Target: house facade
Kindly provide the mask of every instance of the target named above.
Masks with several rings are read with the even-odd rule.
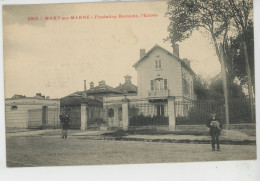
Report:
[[[195,100],[194,88],[193,84],[195,75],[190,66],[190,62],[186,59],[180,59],[177,44],[174,48],[174,52],[173,53],[165,49],[158,45],[156,45],[147,52],[143,49],[140,50],[140,58],[133,66],[137,72],[137,94],[133,95],[130,95],[107,97],[104,102],[104,108],[107,109],[108,116],[107,121],[111,127],[123,127],[122,108],[124,100],[128,100],[128,119],[134,119],[141,115],[148,118],[155,117],[168,118],[171,120],[169,124],[174,125],[175,116],[178,115],[184,116],[188,111],[188,107],[183,108],[180,112],[176,113],[174,106],[175,102],[178,101],[189,102]]]
[[[194,87],[193,89],[194,75],[195,75],[190,66],[190,62],[186,59],[180,59],[179,57],[178,46],[175,46],[173,53],[165,49],[158,45],[156,45],[147,52],[143,49],[140,50],[140,56],[137,62],[133,66],[137,72],[137,86],[133,85],[131,81],[131,76],[125,76],[125,82],[114,88],[110,86],[106,85],[105,81],[100,81],[98,86],[95,87],[93,82],[90,83],[90,87],[87,91],[85,81],[85,91],[76,92],[69,96],[79,96],[78,99],[84,98],[85,102],[83,101],[80,102],[80,114],[81,130],[89,129],[89,122],[91,122],[91,118],[92,112],[90,112],[91,108],[87,103],[87,99],[95,99],[101,101],[103,106],[98,117],[94,117],[102,120],[109,127],[113,127],[126,129],[130,126],[140,125],[137,119],[141,121],[146,120],[143,124],[149,125],[151,119],[151,124],[157,125],[161,124],[171,130],[175,130],[175,120],[176,116],[185,116],[188,114],[189,108],[184,102],[183,107],[179,112],[176,112],[175,107],[176,101],[189,102],[195,100]]]
[[[179,59],[179,48],[177,44],[173,49],[173,53],[165,49],[158,45],[156,45],[147,52],[143,49],[140,50],[140,59],[132,66],[137,70],[138,99],[149,102],[151,107],[149,112],[144,112],[145,115],[157,115],[168,116],[168,99],[174,99],[175,103],[177,101],[191,102],[189,101],[195,100],[194,87],[194,77],[195,73],[191,69],[189,59]],[[189,108],[184,105],[182,110],[181,108],[178,113],[177,111],[176,115],[182,116],[187,115]]]
[[[58,126],[59,124],[59,117],[60,101],[57,99],[50,99],[47,97],[41,95],[41,93],[37,93],[36,96],[32,97],[27,97],[23,95],[15,95],[11,98],[9,98],[5,99],[5,114],[6,128],[23,128],[53,126]]]
[[[140,50],[140,58],[133,66],[137,72],[137,76],[138,96],[140,99],[155,100],[161,100],[166,99],[169,97],[174,97],[181,100],[194,100],[195,98],[194,90],[193,89],[194,73],[190,67],[189,61],[187,59],[183,59],[183,60],[178,57],[178,53],[174,54],[156,44],[153,48],[146,53],[144,48]]]

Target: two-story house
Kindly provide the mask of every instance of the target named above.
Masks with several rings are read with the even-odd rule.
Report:
[[[138,93],[137,95],[140,100],[145,100],[154,105],[153,114],[160,115],[167,115],[167,102],[169,98],[173,98],[177,101],[191,101],[195,99],[194,89],[193,85],[195,73],[191,70],[190,63],[187,59],[179,59],[179,48],[176,44],[173,49],[173,53],[165,49],[158,45],[156,45],[147,52],[143,49],[140,50],[140,58],[133,66],[137,71],[137,79]],[[182,115],[186,113],[188,108],[184,107],[182,110],[182,113],[176,113],[176,115]]]
[[[156,44],[155,46],[146,53],[144,48],[140,50],[140,58],[133,66],[137,71],[137,75],[138,97],[141,99],[145,98],[150,101],[157,100],[163,100],[169,97],[174,97],[180,100],[194,100],[195,97],[193,87],[193,78],[195,74],[190,67],[190,62],[186,59],[180,59],[178,55],[178,49],[176,46],[175,51],[177,53],[172,53]]]
[[[190,67],[190,62],[186,59],[179,59],[179,49],[178,45],[175,45],[172,53],[158,45],[156,45],[147,52],[143,49],[140,50],[140,58],[133,66],[137,72],[137,95],[133,96],[126,96],[129,101],[129,114],[130,118],[138,115],[151,116],[169,116],[169,112],[174,111],[176,116],[186,116],[189,108],[183,103],[183,107],[179,112],[175,112],[175,110],[171,110],[172,106],[169,107],[169,101],[185,101],[189,102],[195,99],[193,84],[195,74]],[[124,97],[122,95],[115,97],[107,97],[104,102],[104,106],[108,113],[113,112],[108,117],[109,125],[118,126],[122,125],[121,122],[121,111],[121,105],[120,101],[122,101]]]

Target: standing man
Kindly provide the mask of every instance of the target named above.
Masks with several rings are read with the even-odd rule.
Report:
[[[67,130],[69,126],[69,122],[70,118],[65,112],[64,114],[60,115],[60,120],[62,128],[62,138],[67,138]]]
[[[216,117],[216,113],[214,111],[211,115],[211,117],[207,122],[207,127],[211,128],[210,129],[209,133],[210,133],[211,138],[212,142],[212,151],[215,151],[215,144],[217,144],[217,151],[220,151],[220,145],[219,140],[220,132],[223,126],[223,124],[220,120],[220,119]]]

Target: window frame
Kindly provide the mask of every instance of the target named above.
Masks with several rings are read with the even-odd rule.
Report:
[[[155,81],[154,80],[150,80],[150,85],[151,91],[154,91],[155,89]]]
[[[155,70],[160,69],[162,69],[162,62],[159,55],[157,55],[155,61]]]
[[[165,106],[163,105],[157,105],[156,109],[157,113],[157,116],[165,116]]]
[[[168,88],[168,80],[166,79],[162,79],[164,80],[163,85],[164,83],[163,87],[164,85],[164,90],[167,90]]]
[[[109,108],[108,111],[108,116],[109,118],[113,118],[114,116],[114,109],[113,108]]]
[[[161,64],[161,60],[159,58],[158,63],[158,69],[161,69],[162,68]]]
[[[11,105],[11,110],[18,110],[18,106],[17,105],[13,105],[12,107]]]

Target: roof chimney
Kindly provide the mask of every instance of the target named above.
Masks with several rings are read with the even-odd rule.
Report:
[[[36,93],[36,96],[42,96],[41,93]]]
[[[140,49],[140,59],[141,59],[145,56],[146,52],[146,50],[144,49]]]
[[[173,47],[173,54],[175,54],[178,58],[179,56],[179,45],[177,44],[175,44],[171,47]]]
[[[105,85],[105,81],[103,80],[102,79],[99,83],[99,86],[104,86]]]
[[[87,96],[86,92],[83,92],[82,97],[83,98],[87,98]]]
[[[128,75],[126,75],[125,77],[124,75],[125,81],[125,83],[131,83],[131,79],[132,77]]]
[[[186,57],[185,59],[184,57],[183,62],[190,67],[190,62]]]
[[[92,82],[90,82],[90,89],[93,89],[94,87],[94,83]]]
[[[84,91],[88,90],[87,89],[86,84],[86,80],[84,80]]]

